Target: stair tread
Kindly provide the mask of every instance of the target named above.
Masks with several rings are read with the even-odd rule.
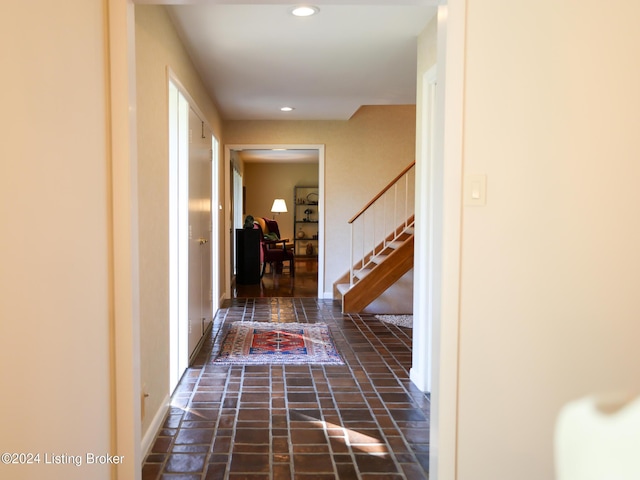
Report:
[[[368,268],[362,268],[364,269],[355,270],[354,272],[354,276],[360,279],[364,278],[364,277],[370,273],[372,269]]]
[[[340,294],[344,295],[344,294],[350,290],[351,286],[349,283],[340,283],[342,284],[337,284],[336,287]]]
[[[386,254],[378,254],[371,259],[372,262],[379,265],[380,264],[389,256]]]

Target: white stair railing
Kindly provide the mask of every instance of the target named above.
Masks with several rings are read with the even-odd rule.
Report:
[[[384,188],[363,208],[349,220],[350,230],[350,263],[349,282],[352,287],[359,272],[366,269],[372,262],[374,257],[379,254],[393,242],[408,228],[412,226],[415,210],[415,161],[408,166],[393,180]]]

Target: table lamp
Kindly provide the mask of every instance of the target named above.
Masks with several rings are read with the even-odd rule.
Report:
[[[271,211],[274,215],[273,217],[275,220],[275,214],[283,213],[284,212],[288,212],[285,200],[280,198],[276,198],[273,203],[272,208],[271,206]]]

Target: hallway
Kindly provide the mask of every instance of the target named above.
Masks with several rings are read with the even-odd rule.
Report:
[[[338,302],[313,298],[236,298],[223,306],[216,317],[211,335],[194,365],[186,372],[173,397],[170,412],[145,461],[142,474],[143,480],[160,479],[206,480],[221,479],[428,479],[429,433],[429,399],[411,384],[408,373],[411,363],[411,330],[384,323],[369,315],[342,315]],[[224,326],[237,321],[328,323],[337,347],[345,362],[345,366],[228,366],[212,364],[223,336]]]

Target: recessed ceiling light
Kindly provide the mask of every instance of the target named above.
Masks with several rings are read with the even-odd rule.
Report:
[[[291,13],[295,16],[302,17],[306,17],[314,15],[319,12],[319,7],[313,6],[303,5],[305,6],[299,6],[292,8]]]
[[[286,107],[281,107],[280,110],[284,112],[290,112],[294,110],[294,108],[292,107],[284,106]]]

